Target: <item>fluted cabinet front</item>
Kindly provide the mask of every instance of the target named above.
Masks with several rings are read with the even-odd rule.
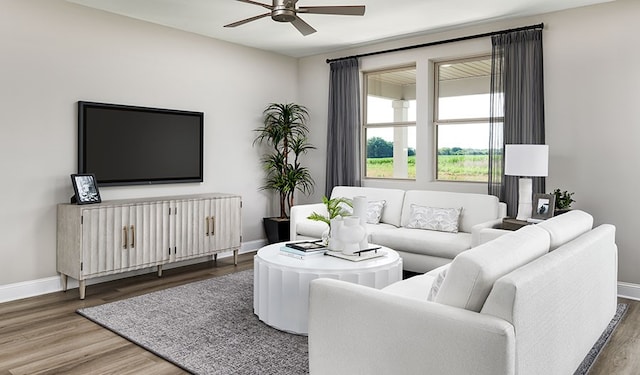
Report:
[[[82,209],[82,265],[81,272],[86,278],[133,270],[165,263],[168,259],[168,252],[162,251],[168,247],[168,216],[169,202],[156,202],[158,203],[128,205]]]
[[[80,281],[80,296],[84,298],[85,279],[156,266],[160,276],[162,264],[210,255],[229,250],[234,251],[234,263],[241,243],[241,197],[222,193],[195,196],[160,198],[152,200],[135,200],[106,202],[94,205],[60,204],[58,210],[57,269],[62,274],[63,286],[66,290],[67,275]]]

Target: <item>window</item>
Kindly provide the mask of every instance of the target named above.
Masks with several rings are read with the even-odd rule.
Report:
[[[416,175],[415,163],[416,147],[416,67],[405,68],[365,73],[365,91],[367,95],[365,103],[364,130],[366,161],[364,168],[364,175],[368,178],[386,178],[415,179]]]
[[[480,58],[439,62],[435,64],[435,90],[434,121],[436,145],[435,149],[436,165],[436,179],[444,181],[459,181],[486,182],[488,178],[488,160],[489,138],[491,56],[485,56]]]

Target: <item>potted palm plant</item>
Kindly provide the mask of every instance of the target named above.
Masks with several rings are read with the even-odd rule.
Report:
[[[267,146],[267,150],[261,161],[266,173],[265,183],[260,189],[275,191],[279,198],[280,213],[278,217],[264,218],[264,225],[269,243],[285,241],[289,239],[289,209],[294,203],[295,192],[299,191],[306,194],[313,193],[314,182],[308,168],[301,165],[300,156],[315,148],[308,141],[308,129],[306,122],[309,116],[307,108],[301,105],[290,103],[272,103],[263,111],[263,125],[254,131],[258,134],[254,140],[254,145],[259,144]]]

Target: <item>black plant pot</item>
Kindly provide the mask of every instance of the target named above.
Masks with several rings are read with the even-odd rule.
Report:
[[[268,243],[270,244],[287,241],[290,239],[290,219],[283,219],[275,217],[270,218],[264,218],[263,221],[264,228],[267,236]]]

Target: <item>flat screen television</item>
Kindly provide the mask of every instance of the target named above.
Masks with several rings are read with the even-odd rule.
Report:
[[[99,186],[137,185],[173,183],[203,182],[203,145],[204,113],[178,110],[141,107],[125,105],[79,101],[78,106],[78,174],[93,173]]]

